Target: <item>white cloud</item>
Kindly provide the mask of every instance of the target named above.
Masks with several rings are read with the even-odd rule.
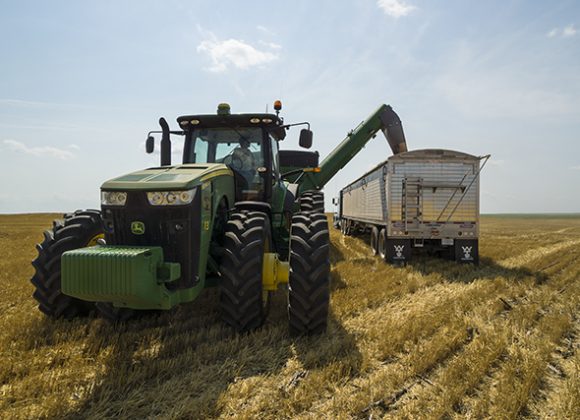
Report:
[[[402,0],[377,0],[377,5],[388,15],[397,18],[405,16],[409,14],[416,9],[416,6],[408,4]]]
[[[575,165],[577,166],[572,166],[568,169],[580,171],[580,165]]]
[[[35,147],[28,147],[23,143],[15,140],[7,139],[2,142],[12,151],[26,154],[39,157],[50,157],[57,158],[63,160],[74,158],[75,156],[71,151],[67,150],[60,149],[53,147],[49,146]]]
[[[260,40],[262,41],[259,41],[260,44],[270,48],[274,50],[277,50],[282,49],[282,46],[276,43],[271,42],[267,42]]]
[[[577,30],[574,25],[575,24],[571,24],[567,26],[566,25],[563,29],[557,28],[555,28],[549,31],[546,35],[549,38],[561,37],[562,38],[567,38],[575,36],[577,34]]]
[[[68,147],[74,150],[78,150],[76,151],[80,150],[80,147],[78,145],[74,144],[69,144]]]
[[[247,43],[242,40],[234,39],[229,39],[222,41],[218,40],[212,33],[206,33],[206,39],[201,42],[197,47],[197,51],[208,56],[212,64],[207,70],[214,72],[222,72],[227,70],[231,66],[239,69],[246,70],[252,67],[266,64],[279,59],[278,55],[268,51],[262,51]],[[269,48],[273,48],[271,44]]]
[[[575,35],[576,35],[577,31],[574,26],[573,24],[566,26],[562,31],[562,37],[571,37]]]

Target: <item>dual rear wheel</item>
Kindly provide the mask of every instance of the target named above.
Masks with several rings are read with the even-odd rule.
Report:
[[[263,292],[263,269],[265,253],[273,252],[272,245],[270,220],[266,213],[247,210],[234,212],[227,223],[221,267],[220,296],[221,319],[240,333],[250,331],[262,325],[266,317],[270,294]],[[330,291],[329,278],[330,271],[328,222],[325,213],[317,211],[301,211],[293,216],[292,221],[290,244],[290,272],[288,290],[288,316],[290,335],[308,335],[321,333],[326,330],[327,324]]]
[[[386,229],[384,228],[380,229],[374,225],[371,230],[371,235],[370,242],[372,255],[379,255],[383,260],[387,260],[387,238]]]

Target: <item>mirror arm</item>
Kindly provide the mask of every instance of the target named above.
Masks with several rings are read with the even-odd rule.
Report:
[[[279,128],[288,129],[291,127],[302,125],[307,125],[308,130],[310,130],[310,123],[308,122],[299,122],[301,123],[288,124],[277,127]]]

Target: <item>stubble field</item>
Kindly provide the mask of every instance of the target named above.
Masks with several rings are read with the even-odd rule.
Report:
[[[338,231],[331,229],[332,294],[329,332],[322,337],[291,339],[287,333],[284,291],[276,293],[266,324],[259,331],[239,337],[219,322],[216,291],[208,290],[200,300],[165,313],[151,315],[120,325],[112,325],[95,316],[71,321],[46,319],[36,308],[32,293],[30,261],[37,255],[34,246],[56,215],[0,215],[0,418],[212,418],[216,417],[269,418],[535,418],[580,419],[580,217],[483,217],[480,247],[481,264],[476,268],[422,256],[404,268],[394,268],[371,256],[365,238],[342,237]]]

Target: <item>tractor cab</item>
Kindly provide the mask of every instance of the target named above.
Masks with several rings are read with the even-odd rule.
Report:
[[[181,116],[177,120],[185,136],[183,158],[183,164],[224,164],[233,171],[236,187],[236,201],[269,201],[272,194],[272,185],[279,181],[279,169],[278,142],[285,137],[285,130],[282,124],[282,119],[273,114],[243,114],[231,115],[227,104],[221,104],[216,115],[199,115]]]

